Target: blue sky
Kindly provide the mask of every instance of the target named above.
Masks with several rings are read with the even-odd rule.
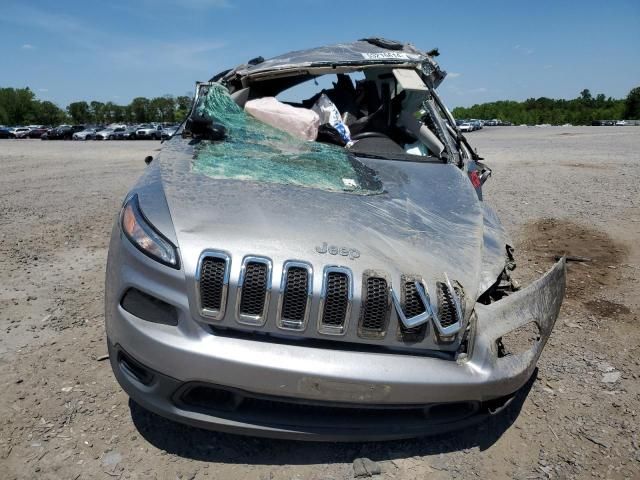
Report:
[[[95,100],[127,103],[136,96],[182,95],[192,91],[195,80],[207,80],[213,74],[262,54],[265,58],[292,50],[372,36],[379,36],[411,42],[421,49],[440,48],[439,64],[450,73],[439,91],[450,107],[502,99],[522,99],[542,96],[573,99],[584,88],[618,98],[624,97],[632,87],[640,85],[640,0],[522,1],[463,0],[455,1],[395,1],[229,0],[107,0],[102,2],[63,0],[2,0],[0,8],[0,41],[4,49],[0,65],[0,86],[31,87],[41,99],[51,100],[63,107],[75,100]]]

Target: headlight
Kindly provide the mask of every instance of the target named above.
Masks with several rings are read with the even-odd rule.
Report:
[[[159,262],[173,268],[179,268],[178,258],[176,248],[149,223],[140,209],[137,195],[134,195],[126,201],[121,213],[121,227],[126,237],[141,251],[150,257]]]

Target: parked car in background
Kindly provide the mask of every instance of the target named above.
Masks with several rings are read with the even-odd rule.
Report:
[[[85,129],[85,125],[61,125],[57,127],[49,130],[40,137],[43,140],[71,140],[74,133],[81,131]]]
[[[15,134],[14,134],[12,129],[7,127],[3,127],[5,128],[0,128],[0,139],[4,139],[15,138]]]
[[[73,134],[73,140],[91,140],[95,138],[96,133],[103,129],[100,127],[91,127],[89,128],[85,128],[84,130],[77,132]]]
[[[624,120],[620,120],[615,123],[616,126],[624,126],[629,125],[627,124],[629,123]]]
[[[16,127],[13,132],[16,138],[22,139],[23,138],[27,138],[27,136],[31,129],[28,127]]]
[[[136,133],[137,127],[135,126],[129,126],[124,128],[124,130],[122,130],[114,132],[115,138],[117,140],[131,140],[136,138]]]
[[[161,132],[161,139],[168,139],[172,137],[176,132],[178,128],[177,126],[171,126],[164,128]]]
[[[118,127],[114,128],[107,128],[96,132],[94,139],[97,140],[112,140],[116,139],[117,134],[126,130],[126,127]]]
[[[49,128],[44,126],[39,126],[41,127],[37,127],[30,129],[31,130],[27,133],[27,137],[32,139],[39,138],[45,133],[49,130]]]
[[[464,123],[463,123],[458,127],[461,132],[471,132],[475,130],[473,125],[471,123],[467,122],[466,122]]]
[[[159,140],[162,135],[162,126],[157,126],[150,124],[144,124],[139,126],[136,132],[136,139],[152,139]]]

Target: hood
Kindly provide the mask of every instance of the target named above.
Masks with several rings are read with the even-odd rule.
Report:
[[[401,275],[421,275],[431,290],[446,275],[460,283],[469,297],[476,299],[483,248],[483,215],[480,203],[466,176],[454,165],[366,159],[358,160],[375,171],[382,185],[381,194],[365,195],[274,183],[210,177],[194,170],[194,150],[183,140],[178,138],[167,144],[159,157],[161,179],[175,231],[175,236],[186,274],[193,276],[200,253],[206,249],[224,250],[232,256],[232,275],[246,255],[266,256],[274,262],[274,279],[285,260],[301,260],[311,263],[317,273],[329,264],[350,267],[356,280],[367,270],[382,271],[389,275],[392,285],[399,285]]]

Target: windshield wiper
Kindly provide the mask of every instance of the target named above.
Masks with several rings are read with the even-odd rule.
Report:
[[[416,155],[395,153],[383,154],[376,154],[376,153],[357,151],[359,152],[352,152],[355,156],[359,157],[395,161],[399,161],[421,163],[434,163],[439,164],[448,163],[444,160],[433,156],[420,156]]]

